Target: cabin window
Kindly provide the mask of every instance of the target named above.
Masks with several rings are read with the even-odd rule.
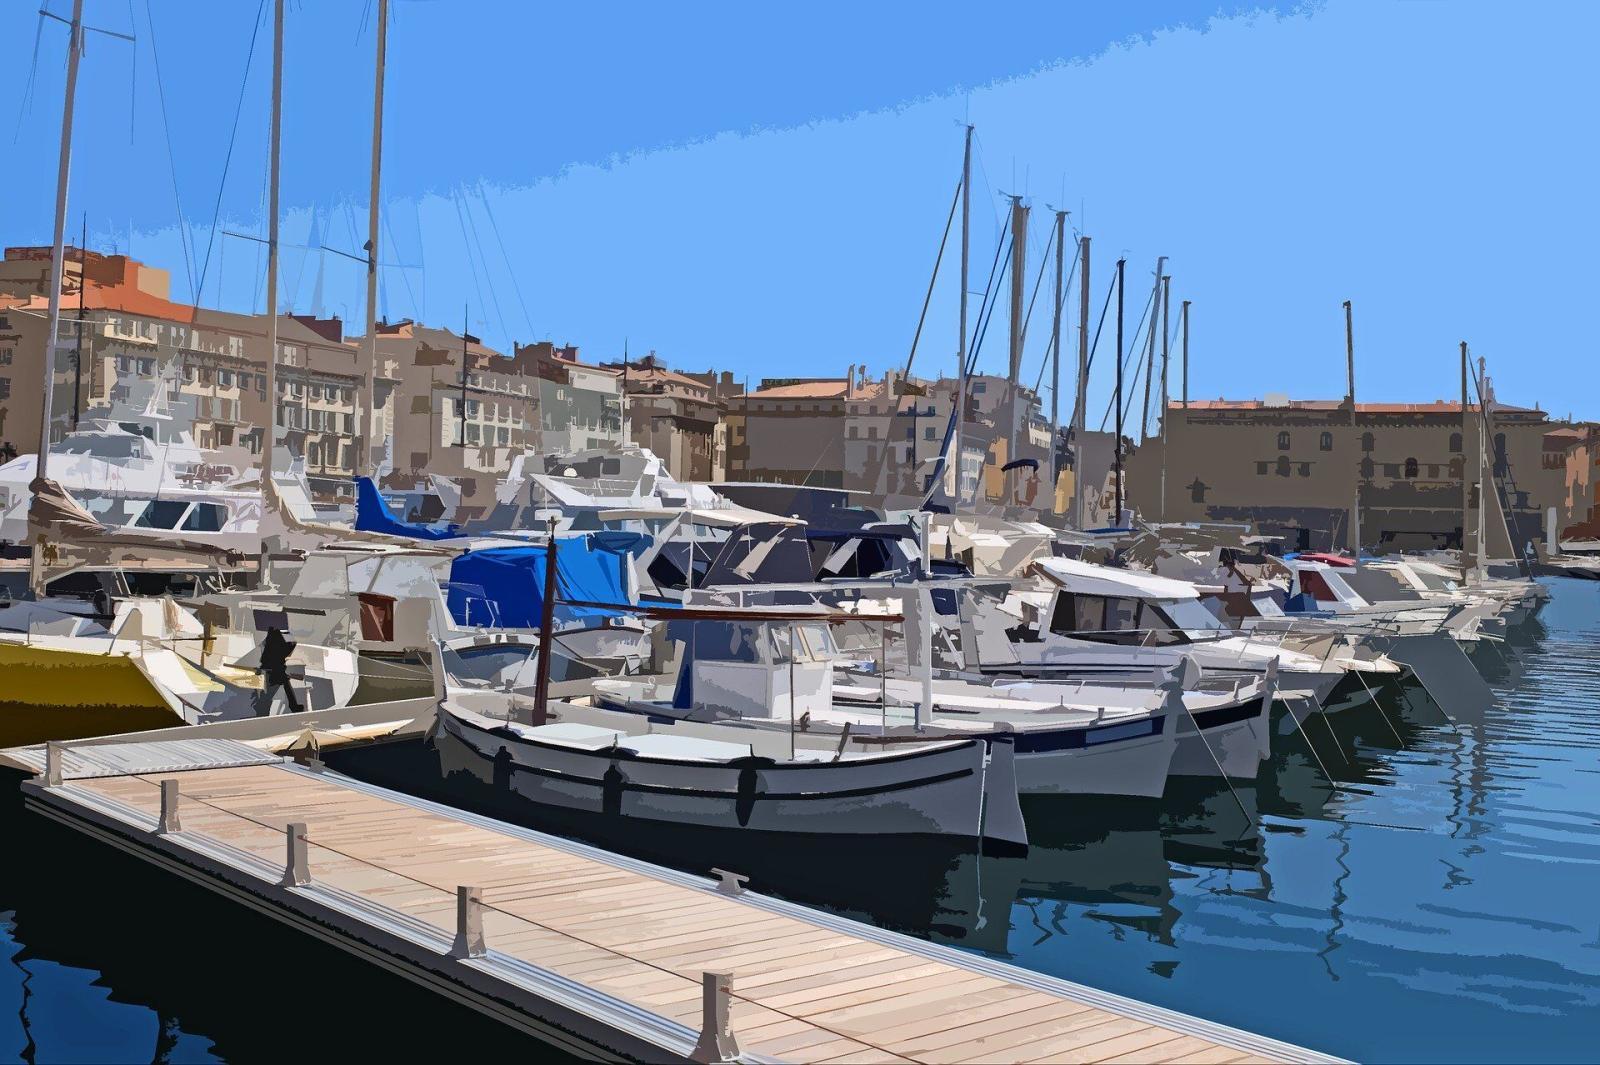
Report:
[[[1309,595],[1319,601],[1329,602],[1338,600],[1322,575],[1316,571],[1306,570],[1300,573],[1300,585],[1302,592]]]
[[[1331,432],[1325,431],[1321,433],[1319,445],[1320,450],[1327,452],[1333,450],[1333,436]]]
[[[211,503],[195,503],[181,525],[183,531],[196,532],[217,532],[222,529],[226,516],[226,510],[222,505]]]
[[[190,504],[180,500],[152,500],[134,523],[135,527],[163,529],[170,530],[174,528]]]
[[[1291,445],[1291,434],[1286,431],[1280,431],[1277,437],[1277,445],[1279,450],[1286,451],[1290,449]]]
[[[1058,595],[1050,627],[1052,632],[1096,642],[1126,645],[1165,645],[1187,643],[1189,638],[1154,604],[1135,598],[1085,595],[1063,591]]]
[[[1454,453],[1460,453],[1463,449],[1463,434],[1459,432],[1451,434],[1449,438],[1449,450]]]

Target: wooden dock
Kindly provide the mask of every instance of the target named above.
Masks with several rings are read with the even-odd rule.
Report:
[[[233,738],[111,743],[8,752],[10,760],[39,774],[22,784],[30,809],[249,906],[552,1044],[591,1058],[648,1060],[1216,1062],[1333,1060],[1310,1051],[742,890],[730,879],[721,884],[278,759]]]

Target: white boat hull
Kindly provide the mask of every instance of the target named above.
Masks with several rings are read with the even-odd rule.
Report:
[[[440,712],[440,724],[477,756],[461,768],[536,805],[655,822],[757,833],[862,836],[876,835],[983,837],[986,743],[974,739],[871,759],[786,763],[754,757],[723,763],[674,761],[636,756],[624,749],[580,750],[529,741],[479,715],[455,712],[447,704]],[[991,810],[990,824],[1009,819],[1005,810]],[[1011,785],[1010,806],[1015,807],[1015,785]]]
[[[1202,712],[1192,719],[1186,714],[1178,723],[1176,748],[1169,773],[1174,776],[1216,776],[1220,773],[1231,778],[1254,779],[1260,765],[1270,754],[1269,701],[1264,698],[1242,706]],[[1249,716],[1237,716],[1248,710]]]

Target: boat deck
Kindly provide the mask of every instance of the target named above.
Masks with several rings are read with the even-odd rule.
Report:
[[[655,1060],[731,1052],[730,1043],[706,1044],[706,1031],[732,1031],[738,1060],[848,1061],[1314,1061],[1331,1059],[1275,1041],[681,873],[295,764],[252,757],[245,745],[227,741],[127,744],[97,752],[65,751],[56,762],[60,783],[24,782],[29,808],[284,921],[547,1041],[585,1055]],[[296,825],[303,825],[303,867],[296,862]],[[163,782],[170,816],[163,827]],[[44,768],[35,755],[15,761]]]

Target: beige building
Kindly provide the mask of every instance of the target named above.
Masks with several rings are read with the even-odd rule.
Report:
[[[1288,535],[1304,547],[1350,546],[1350,512],[1358,499],[1360,542],[1369,551],[1461,545],[1464,481],[1475,478],[1481,424],[1475,404],[1464,421],[1459,401],[1421,404],[1361,403],[1352,408],[1350,401],[1218,400],[1170,403],[1164,433],[1152,438],[1127,461],[1127,483],[1130,502],[1146,520],[1256,522],[1264,531]],[[1580,508],[1568,486],[1564,460],[1559,469],[1546,466],[1546,436],[1557,427],[1539,410],[1492,403],[1493,423],[1486,461],[1508,504],[1503,523],[1496,493],[1489,496],[1486,527],[1491,553],[1502,556],[1542,536],[1545,507],[1556,506],[1561,524],[1571,524]]]
[[[718,441],[723,408],[716,396],[716,386],[702,379],[669,370],[653,352],[639,360],[622,365],[610,364],[605,369],[618,371],[629,440],[651,451],[664,462],[669,473],[677,480],[702,482],[717,479],[724,464],[718,461]]]

